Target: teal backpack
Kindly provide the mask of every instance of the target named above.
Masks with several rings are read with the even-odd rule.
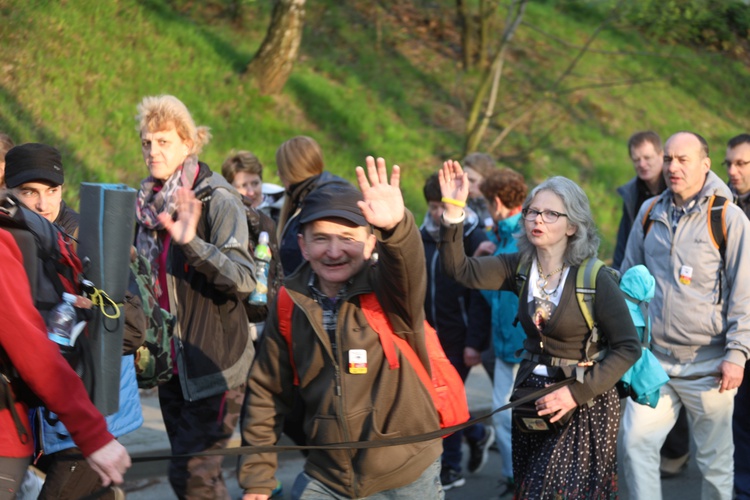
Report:
[[[646,267],[642,265],[637,265],[627,270],[623,275],[620,281],[620,287],[625,295],[630,313],[640,337],[642,348],[642,353],[640,359],[622,376],[620,391],[626,396],[631,397],[635,402],[655,408],[658,402],[661,386],[669,381],[669,377],[653,354],[650,349],[650,340],[651,324],[648,312],[648,304],[654,295],[655,287],[655,280]]]

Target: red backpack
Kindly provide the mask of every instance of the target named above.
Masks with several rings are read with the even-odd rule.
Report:
[[[386,358],[391,371],[400,367],[396,347],[414,369],[423,384],[430,394],[434,405],[439,415],[441,428],[446,428],[466,422],[469,418],[469,413],[464,384],[459,375],[446,356],[439,341],[436,331],[425,321],[425,340],[429,358],[432,377],[430,376],[412,347],[403,339],[395,334],[389,321],[374,293],[360,295],[360,303],[369,324],[378,334]],[[280,332],[288,344],[290,361],[294,374],[294,385],[299,386],[298,375],[293,357],[292,343],[291,319],[294,303],[285,287],[281,287],[277,296],[277,311]]]

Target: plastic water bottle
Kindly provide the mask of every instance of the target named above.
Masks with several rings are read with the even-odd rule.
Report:
[[[68,293],[63,293],[63,301],[58,304],[50,313],[48,320],[48,337],[59,345],[66,346],[71,346],[71,334],[77,318],[76,312],[73,305],[77,299],[75,295]]]
[[[248,300],[251,305],[267,305],[268,282],[269,266],[271,258],[271,253],[268,245],[269,239],[268,232],[262,231],[259,236],[259,240],[254,252],[256,268],[256,285],[255,289],[250,296]]]

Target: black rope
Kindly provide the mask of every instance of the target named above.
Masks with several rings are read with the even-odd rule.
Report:
[[[158,455],[135,457],[131,459],[133,463],[167,460],[175,458],[186,458],[198,456],[216,456],[245,455],[263,453],[276,453],[307,450],[336,450],[365,449],[396,446],[430,440],[442,437],[486,420],[498,413],[540,398],[560,388],[571,384],[576,380],[572,377],[546,387],[494,410],[486,414],[468,421],[464,423],[426,433],[374,441],[362,441],[335,443],[323,445],[278,445],[256,446],[244,446],[203,451],[189,454],[165,455]]]

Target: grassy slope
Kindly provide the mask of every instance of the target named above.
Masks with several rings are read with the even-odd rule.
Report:
[[[63,152],[69,188],[66,197],[73,202],[80,181],[137,183],[144,174],[134,123],[135,106],[145,94],[172,93],[186,102],[199,124],[209,125],[215,137],[201,157],[216,169],[231,148],[252,149],[267,166],[269,180],[274,180],[274,151],[283,140],[302,133],[315,137],[324,149],[329,169],[352,179],[354,166],[367,154],[381,155],[405,167],[404,184],[408,206],[422,214],[421,182],[444,158],[460,156],[464,115],[477,74],[464,75],[457,66],[451,1],[415,0],[416,9],[397,1],[387,12],[372,2],[310,0],[301,57],[282,95],[262,98],[243,78],[240,72],[260,43],[270,14],[267,2],[248,2],[241,29],[199,2],[180,2],[180,8],[161,0],[0,1],[0,127],[21,142],[39,141],[57,145]],[[632,131],[651,127],[666,136],[680,129],[693,129],[707,136],[718,173],[726,138],[749,128],[750,105],[743,92],[750,82],[747,68],[719,57],[694,53],[684,48],[654,46],[619,28],[603,30],[593,48],[609,53],[588,53],[562,85],[566,90],[616,80],[645,79],[647,83],[571,91],[547,101],[504,142],[496,153],[504,163],[523,172],[531,184],[560,173],[580,182],[588,192],[603,236],[602,256],[610,256],[620,209],[613,189],[633,175],[623,145]],[[556,79],[576,51],[553,37],[580,47],[599,24],[599,12],[556,10],[555,2],[533,2],[529,7],[504,75],[499,109],[504,122]]]

